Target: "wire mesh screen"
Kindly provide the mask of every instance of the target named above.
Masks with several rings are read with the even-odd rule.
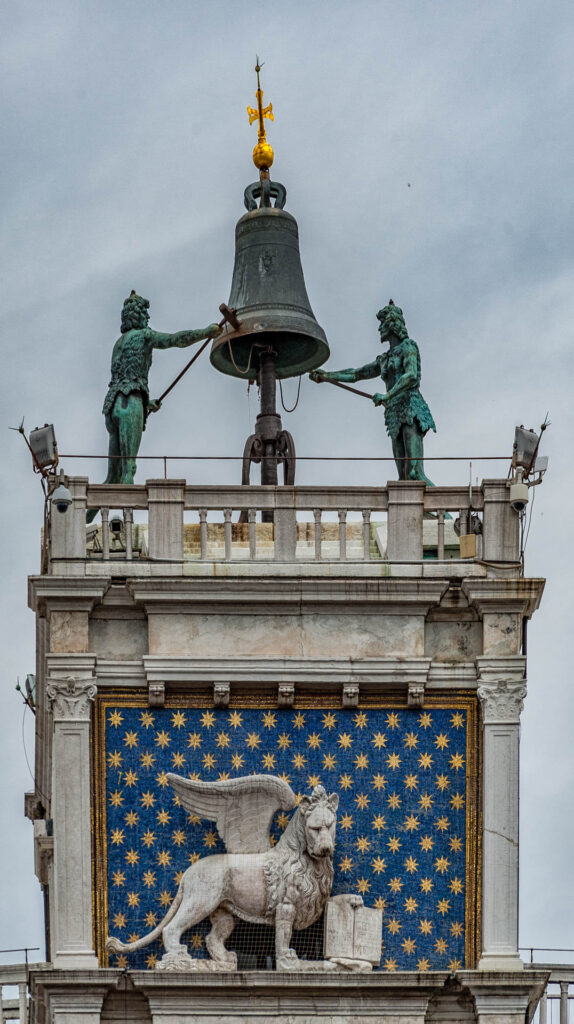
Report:
[[[98,950],[104,964],[106,936],[115,936],[123,945],[110,956],[111,965],[153,969],[165,952],[160,925],[172,906],[184,875],[193,898],[197,863],[226,851],[215,822],[185,810],[167,778],[169,772],[192,779],[224,781],[256,773],[278,776],[290,785],[298,802],[318,784],[339,796],[331,894],[361,894],[366,906],[383,910],[380,968],[387,971],[449,969],[472,965],[476,906],[477,764],[475,704],[471,697],[430,698],[424,710],[407,709],[397,701],[349,710],[323,700],[318,706],[279,710],[276,705],[192,706],[190,698],[170,696],[164,708],[148,708],[146,699],[126,692],[99,698],[95,779],[97,803],[96,847]],[[237,954],[239,969],[273,969],[275,953],[273,927],[237,920],[224,945]],[[294,932],[291,945],[301,958],[323,958],[323,918],[307,929]],[[206,938],[211,928],[209,917],[193,924],[180,939],[194,959],[209,957]],[[296,812],[277,812],[270,828],[270,847],[280,844]]]

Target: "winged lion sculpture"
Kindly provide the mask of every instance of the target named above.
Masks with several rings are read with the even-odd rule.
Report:
[[[132,952],[146,946],[161,935],[166,952],[156,967],[163,969],[192,969],[234,970],[237,966],[237,955],[224,946],[238,920],[274,926],[277,970],[298,970],[300,962],[290,943],[292,931],[306,928],[319,918],[331,893],[338,794],[328,795],[322,786],[316,786],[310,796],[303,796],[278,843],[272,848],[270,844],[270,825],[277,810],[290,811],[298,804],[294,792],[284,780],[270,775],[254,775],[214,782],[192,780],[170,773],[167,777],[182,805],[187,811],[214,822],[229,852],[203,857],[185,871],[174,899],[163,920],[149,933],[136,941],[125,943],[115,937],[107,938],[106,949],[115,952]],[[211,961],[193,959],[180,941],[182,933],[209,917],[212,927],[205,941]],[[361,896],[349,897],[361,906]]]

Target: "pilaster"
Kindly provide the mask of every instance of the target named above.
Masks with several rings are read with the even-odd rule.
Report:
[[[92,910],[90,780],[90,712],[97,690],[92,674],[86,675],[50,675],[47,688],[47,697],[51,705],[53,718],[52,785],[52,805],[54,844],[53,891],[52,898],[53,960],[54,967],[68,969],[98,967],[92,944]],[[69,1019],[63,1010],[62,1015],[52,1018],[63,1024]]]
[[[519,721],[526,693],[525,658],[521,656],[503,658],[483,657],[477,659],[479,678],[477,692],[481,704],[483,723],[483,867],[482,954],[478,965],[480,970],[523,970],[523,964],[518,951],[518,901]],[[488,1014],[484,1018],[485,1022],[491,1019]]]

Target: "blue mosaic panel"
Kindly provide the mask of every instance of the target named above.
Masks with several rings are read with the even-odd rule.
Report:
[[[183,871],[201,857],[225,851],[213,823],[188,814],[178,804],[165,775],[169,772],[210,781],[255,773],[269,773],[283,777],[300,796],[320,783],[339,796],[333,894],[359,892],[367,906],[383,908],[381,970],[455,970],[464,965],[467,893],[467,836],[473,832],[466,803],[475,804],[473,773],[466,769],[469,704],[415,711],[399,708],[277,710],[251,707],[212,709],[183,706],[152,709],[108,700],[102,707],[100,745],[106,768],[101,790],[106,807],[102,820],[107,908],[103,931],[129,942],[149,932],[161,920],[174,897]],[[112,964],[140,968],[153,967],[164,951],[160,940],[135,953],[112,956]],[[185,935],[193,956],[206,956],[204,939],[210,923],[206,922]],[[274,820],[272,842],[278,841],[290,815],[279,813]]]

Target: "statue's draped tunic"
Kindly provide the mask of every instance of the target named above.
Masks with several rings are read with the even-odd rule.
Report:
[[[143,330],[132,330],[120,336],[113,349],[111,367],[111,378],[102,411],[104,415],[111,414],[116,399],[119,394],[128,395],[135,392],[141,393],[144,405],[144,422],[147,417],[147,411],[149,400],[148,376],[152,360],[153,350],[151,345],[144,343],[149,339],[151,331],[147,328]]]
[[[423,436],[430,429],[436,432],[436,426],[430,410],[419,389],[421,374],[421,361],[418,346],[411,338],[405,338],[393,349],[377,357],[380,373],[389,390],[405,372],[408,363],[412,369],[416,361],[416,384],[391,397],[385,405],[384,410],[386,429],[392,440],[396,440],[403,426],[417,424]]]

